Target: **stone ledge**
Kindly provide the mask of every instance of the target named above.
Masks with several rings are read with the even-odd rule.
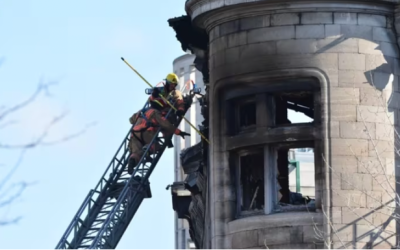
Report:
[[[216,14],[218,19],[232,19],[232,13],[235,13],[235,19],[239,16],[249,16],[256,15],[262,11],[279,13],[280,11],[289,12],[297,10],[314,12],[317,8],[319,12],[323,12],[331,10],[340,11],[361,12],[368,14],[383,13],[393,12],[394,7],[389,5],[400,3],[400,0],[380,0],[370,1],[366,0],[362,1],[361,0],[357,3],[341,3],[333,4],[326,0],[313,1],[312,3],[308,2],[293,1],[293,3],[282,5],[280,0],[205,0],[187,0],[185,8],[193,20],[200,16],[211,13]],[[224,13],[222,14],[226,9],[231,15]],[[204,25],[201,20],[200,26]],[[381,4],[380,7],[377,2]],[[239,7],[235,8],[237,4]],[[209,18],[205,18],[204,21]]]
[[[314,223],[319,224],[323,224],[323,213],[299,212],[287,212],[285,213],[279,213],[267,215],[255,216],[248,217],[235,220],[228,223],[227,228],[227,234],[233,234],[239,232],[261,229],[278,227],[293,226],[305,226],[314,225]]]

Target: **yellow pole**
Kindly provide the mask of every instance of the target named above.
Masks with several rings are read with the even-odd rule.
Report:
[[[152,88],[154,87],[137,71],[122,57],[121,56],[122,61],[124,61],[139,77],[148,85]],[[181,117],[198,133],[209,145],[210,143],[206,137],[193,125],[183,116]],[[175,107],[165,98],[161,95],[159,96],[175,111],[177,111]]]

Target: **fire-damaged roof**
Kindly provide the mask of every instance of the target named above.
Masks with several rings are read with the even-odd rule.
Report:
[[[205,31],[193,26],[190,16],[186,15],[182,15],[184,16],[172,18],[168,20],[169,26],[173,28],[176,33],[176,38],[181,44],[183,51],[191,50],[193,53],[193,46],[199,49],[206,50],[208,45],[208,37]]]

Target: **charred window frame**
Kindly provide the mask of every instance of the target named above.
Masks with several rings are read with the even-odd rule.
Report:
[[[226,118],[227,122],[224,127],[227,137],[226,147],[233,161],[230,165],[235,168],[234,175],[237,202],[237,218],[258,214],[269,214],[277,212],[296,211],[313,211],[321,206],[322,183],[316,179],[321,178],[322,172],[321,147],[322,143],[320,139],[321,111],[321,91],[318,82],[312,79],[293,79],[288,81],[284,80],[280,82],[271,84],[254,84],[248,87],[238,86],[238,90],[233,87],[228,91],[224,93],[225,99]],[[277,159],[289,163],[287,151],[282,149],[288,145],[292,148],[314,148],[314,163],[315,203],[314,207],[292,207],[288,206],[282,209],[280,205],[279,184],[282,180],[278,174],[278,165],[282,165]],[[240,157],[244,154],[251,154],[256,147],[264,149],[264,211],[247,211],[242,209],[241,168]],[[238,105],[250,102],[255,103],[256,125],[250,130],[239,130],[234,121]],[[306,114],[311,122],[307,121],[295,123],[287,120],[289,109]],[[287,182],[289,178],[289,165],[286,165],[287,170],[281,171],[281,175],[288,175],[282,179]],[[290,192],[286,192],[286,203]],[[297,190],[289,190],[293,193]]]
[[[239,98],[229,101],[227,107],[227,130],[228,134],[232,135],[250,132],[255,132],[257,125],[257,103],[254,95],[242,98]]]

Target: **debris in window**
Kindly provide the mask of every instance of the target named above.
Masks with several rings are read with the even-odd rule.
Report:
[[[263,153],[253,154],[240,157],[240,175],[241,197],[241,211],[259,210],[263,211],[264,207],[264,156]]]

